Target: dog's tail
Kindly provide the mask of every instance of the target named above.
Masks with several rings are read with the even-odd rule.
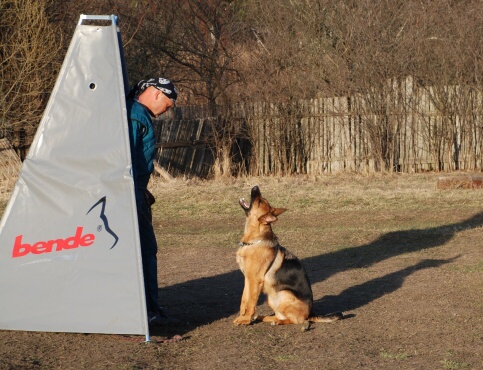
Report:
[[[333,313],[321,316],[312,316],[307,319],[310,322],[314,322],[331,323],[340,320],[344,317],[342,312],[335,312]]]

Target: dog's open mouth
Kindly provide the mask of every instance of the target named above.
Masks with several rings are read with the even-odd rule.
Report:
[[[250,208],[250,204],[243,198],[242,197],[239,201],[239,203],[244,210],[249,210]]]
[[[247,212],[250,210],[252,205],[254,201],[257,197],[261,197],[261,195],[259,187],[256,184],[251,190],[251,199],[250,203],[245,200],[245,198],[240,198],[239,203],[243,209]]]

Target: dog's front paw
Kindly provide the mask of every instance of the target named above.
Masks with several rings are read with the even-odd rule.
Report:
[[[233,321],[235,325],[247,325],[251,324],[252,321],[250,317],[248,316],[239,316]]]

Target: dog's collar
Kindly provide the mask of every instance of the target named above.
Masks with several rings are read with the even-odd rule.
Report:
[[[238,244],[240,247],[253,245],[263,241],[262,239],[259,240],[251,243],[239,242]]]

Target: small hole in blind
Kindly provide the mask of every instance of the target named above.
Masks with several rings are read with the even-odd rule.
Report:
[[[94,83],[90,83],[89,86],[90,89],[93,90],[96,88],[96,84]]]

